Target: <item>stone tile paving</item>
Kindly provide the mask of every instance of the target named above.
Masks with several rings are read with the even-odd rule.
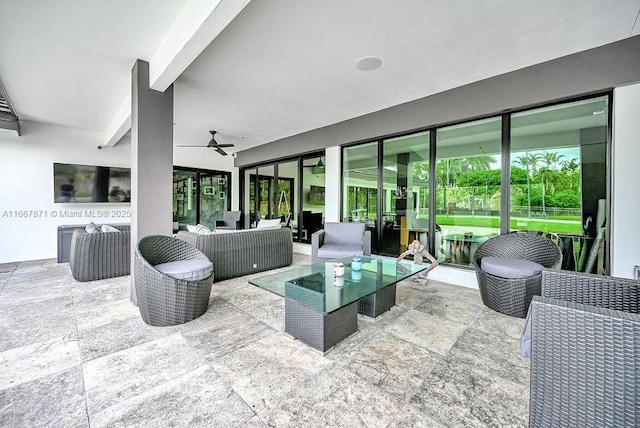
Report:
[[[171,327],[149,327],[142,322],[137,308],[129,302],[129,276],[80,284],[71,278],[68,264],[44,260],[0,265],[0,426],[121,427],[143,426],[266,427],[482,427],[527,427],[529,387],[529,364],[519,355],[518,340],[524,321],[496,313],[483,306],[477,290],[431,281],[424,285],[407,279],[398,285],[397,306],[375,319],[359,316],[359,331],[324,356],[284,333],[284,307],[282,298],[248,284],[246,277],[214,283],[208,311],[193,322]],[[311,258],[296,253],[293,265],[309,264]]]

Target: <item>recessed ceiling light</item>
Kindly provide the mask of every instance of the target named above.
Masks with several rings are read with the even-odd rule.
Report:
[[[381,67],[382,63],[382,59],[375,57],[364,57],[356,61],[355,66],[358,70],[363,71],[373,71]]]

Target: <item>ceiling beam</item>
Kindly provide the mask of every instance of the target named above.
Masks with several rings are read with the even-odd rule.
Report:
[[[150,61],[150,88],[161,91],[165,91],[202,52],[233,20],[251,0],[192,0],[187,5],[163,40]]]
[[[174,23],[149,62],[150,87],[155,90],[164,92],[202,52],[241,12],[251,0],[191,0],[187,4]],[[105,132],[104,146],[114,146],[131,127],[131,99],[129,95]]]
[[[104,139],[105,143],[101,147],[114,147],[121,139],[131,128],[131,111],[132,107],[131,100],[131,93],[129,93],[111,123],[106,130],[104,134],[105,135]]]
[[[15,131],[19,137],[21,135],[20,124],[20,122],[16,119],[8,119],[0,118],[0,129],[5,129]]]

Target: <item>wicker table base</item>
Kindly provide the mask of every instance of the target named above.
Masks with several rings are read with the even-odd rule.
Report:
[[[395,305],[396,297],[396,284],[393,284],[382,289],[371,295],[364,297],[358,301],[358,313],[374,318],[389,310]]]
[[[339,342],[357,332],[357,302],[352,303],[328,314],[317,311],[294,300],[289,298],[285,298],[285,332],[298,339],[310,346],[324,353],[328,351]]]

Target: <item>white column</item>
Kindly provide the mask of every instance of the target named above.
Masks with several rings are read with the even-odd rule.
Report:
[[[325,209],[325,222],[341,222],[340,204],[340,200],[339,196],[341,191],[340,187],[341,153],[341,148],[338,146],[326,148],[325,155],[325,186],[326,190]]]
[[[637,217],[640,212],[640,196],[637,190],[637,184],[640,180],[640,169],[638,165],[640,158],[640,120],[640,84],[637,84],[618,88],[614,90],[612,163],[612,188],[611,209],[612,213],[611,232],[612,253],[611,274],[620,277],[633,278],[635,265],[640,265],[640,251],[637,246],[640,241],[640,224]]]

